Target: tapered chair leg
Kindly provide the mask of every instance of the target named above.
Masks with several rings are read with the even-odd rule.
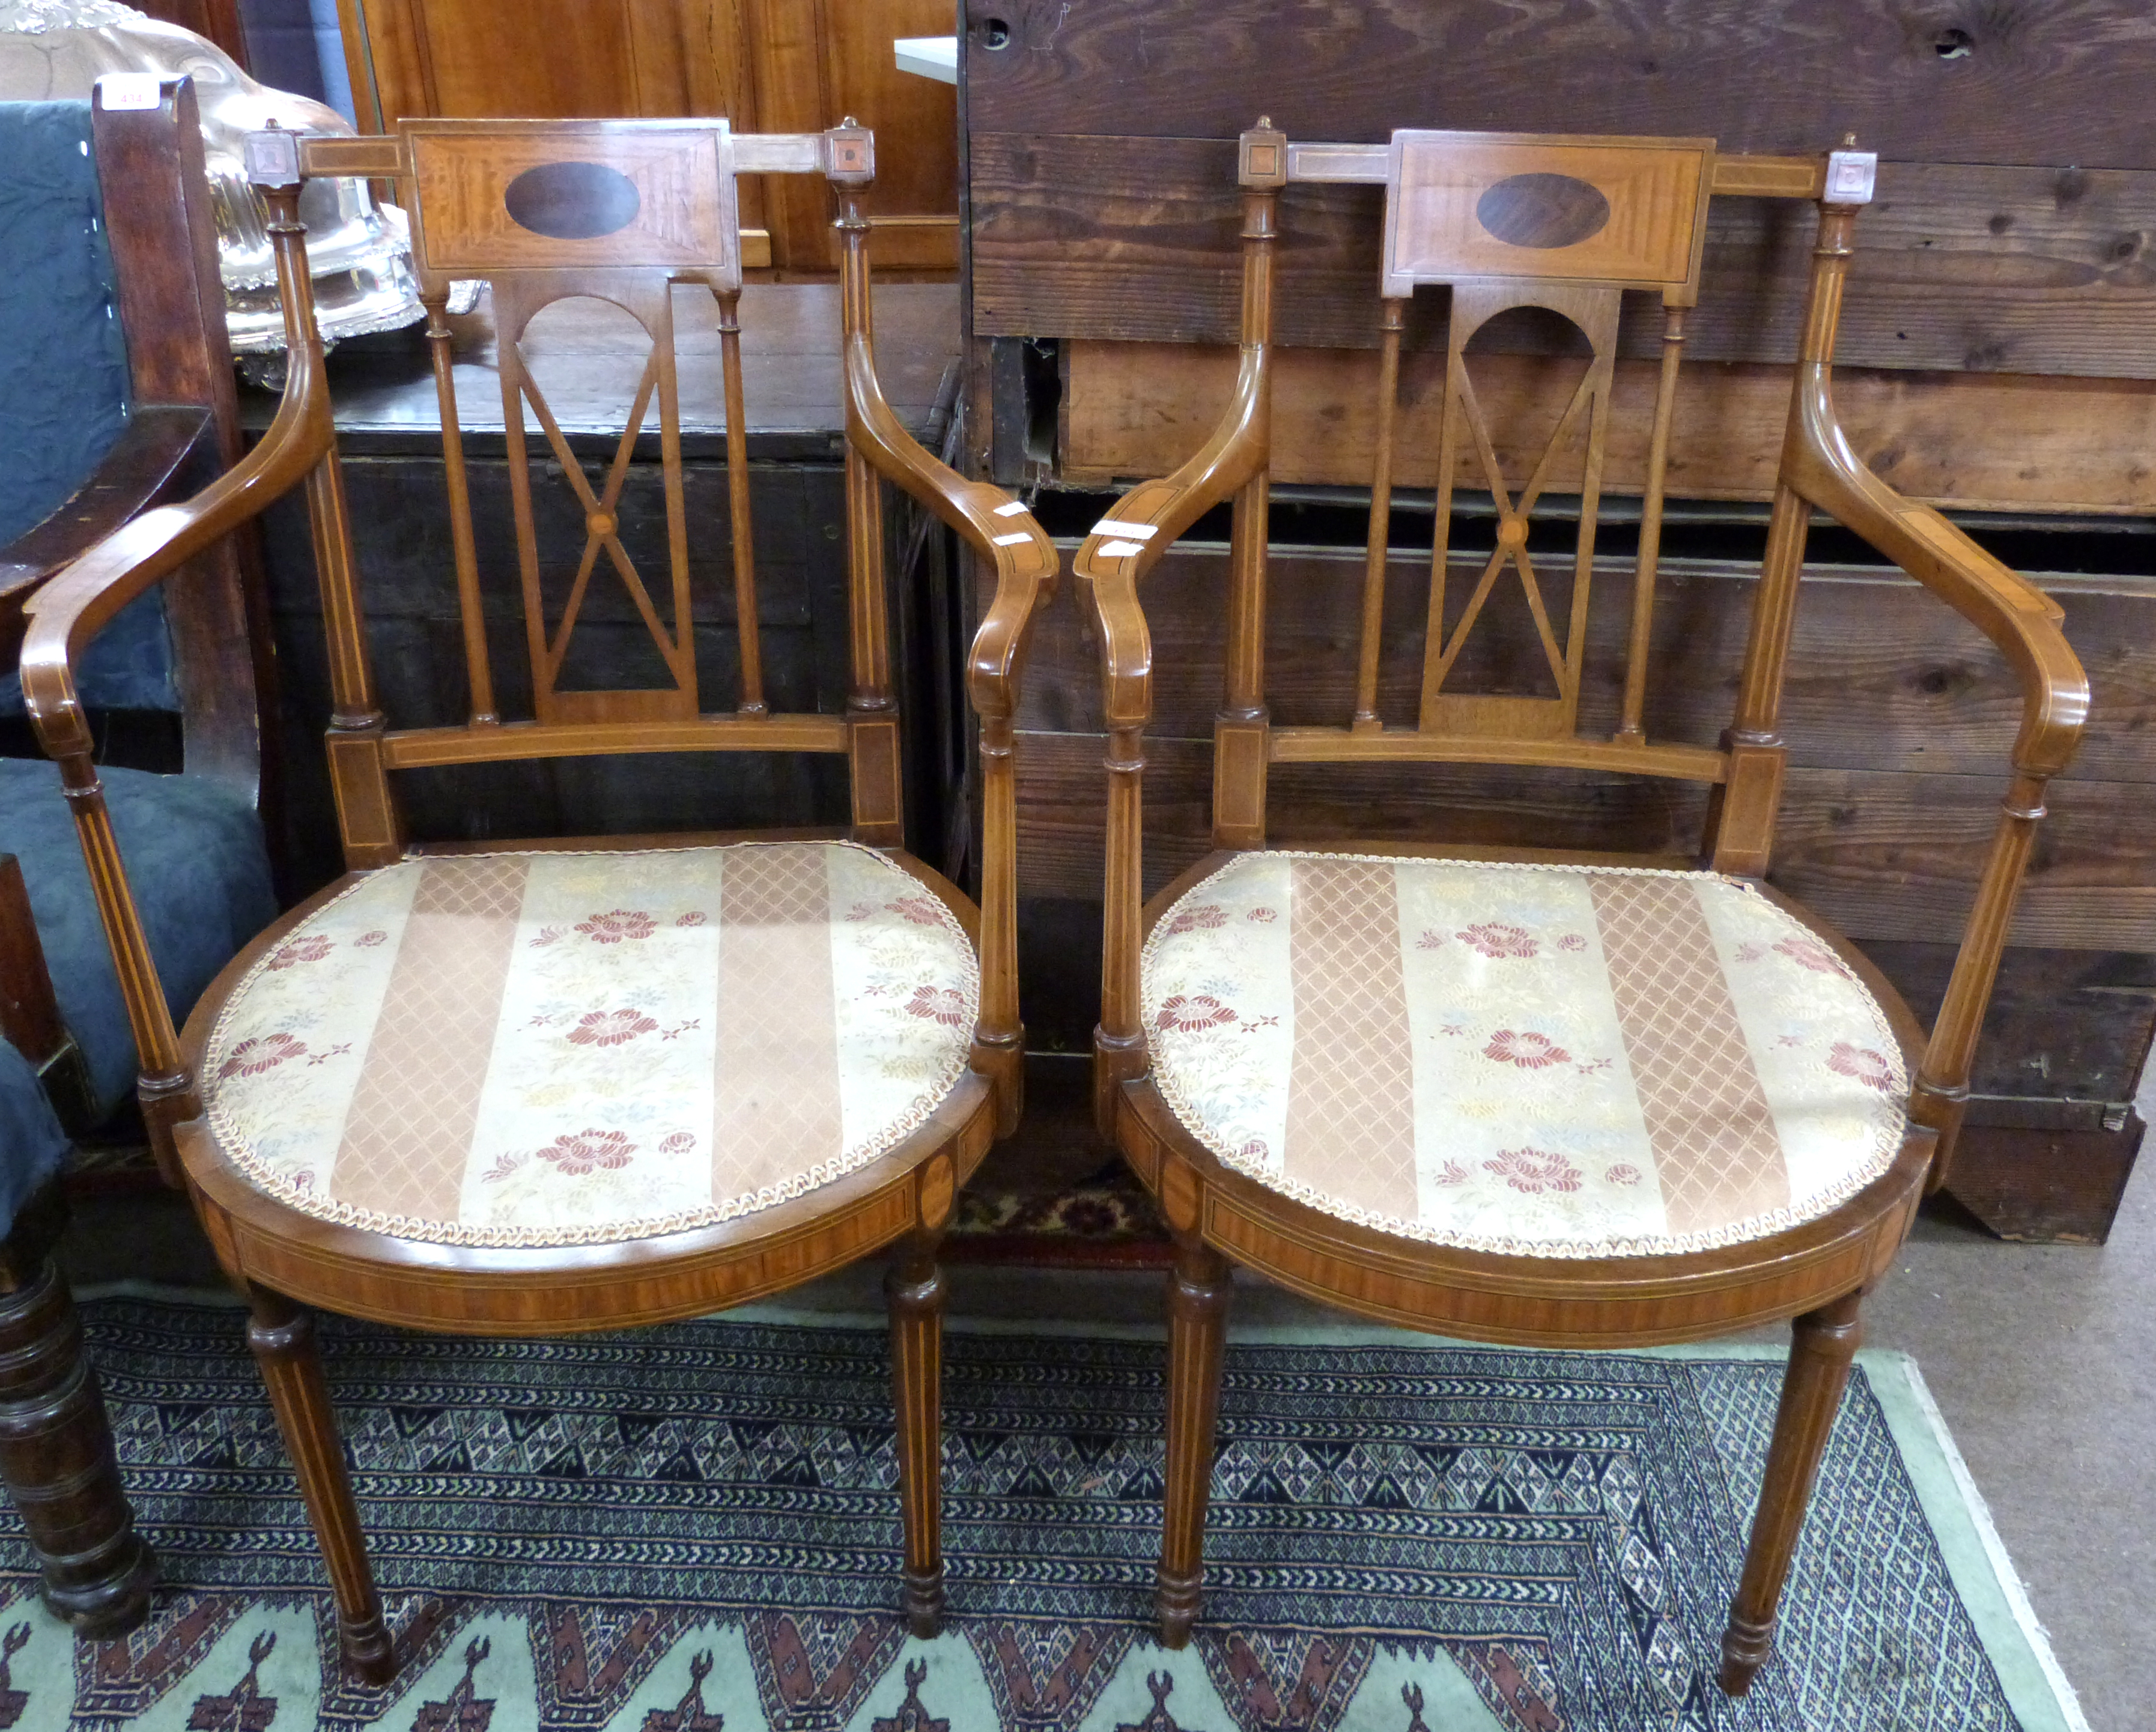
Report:
[[[926,1639],[938,1633],[945,1600],[940,1531],[942,1336],[946,1287],[932,1241],[910,1241],[887,1273],[886,1284],[891,1327],[904,1552],[901,1593],[902,1612],[911,1633]]]
[[[123,1492],[110,1430],[96,1378],[83,1354],[80,1324],[70,1294],[49,1253],[65,1212],[54,1194],[32,1200],[0,1252],[0,1270],[11,1279],[0,1296],[0,1480],[21,1519],[42,1574],[42,1594],[50,1608],[83,1636],[100,1638],[121,1634],[140,1623],[148,1609],[157,1566],[151,1550],[133,1530],[131,1513]]]
[[[1167,1442],[1163,1550],[1157,1577],[1156,1604],[1163,1645],[1173,1650],[1185,1647],[1202,1602],[1203,1536],[1215,1441],[1227,1309],[1232,1289],[1230,1271],[1225,1258],[1194,1238],[1181,1242],[1168,1285],[1169,1330]]]
[[[337,1606],[341,1650],[347,1669],[367,1683],[386,1686],[395,1676],[396,1663],[367,1555],[354,1499],[317,1352],[312,1315],[281,1295],[252,1286],[249,1344],[258,1361],[330,1576]]]
[[[1723,1640],[1720,1687],[1731,1696],[1743,1696],[1771,1652],[1774,1620],[1820,1464],[1861,1338],[1860,1293],[1854,1293],[1794,1319],[1793,1348],[1784,1385],[1760,1496],[1740,1581]]]

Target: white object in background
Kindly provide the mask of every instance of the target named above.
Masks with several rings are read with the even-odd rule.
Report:
[[[957,84],[957,37],[953,35],[894,39],[895,59],[897,69],[952,85]]]
[[[1825,197],[1829,202],[1858,204],[1871,202],[1875,195],[1877,154],[1840,149],[1829,153]]]
[[[162,103],[161,78],[155,73],[106,73],[95,80],[105,111],[151,110],[159,108]]]

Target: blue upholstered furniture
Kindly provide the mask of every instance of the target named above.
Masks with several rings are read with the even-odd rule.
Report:
[[[259,825],[254,812],[221,786],[200,778],[107,768],[102,774],[106,798],[175,1017],[181,1019],[223,964],[278,913]],[[62,1018],[82,1052],[97,1120],[109,1116],[133,1089],[136,1071],[134,1044],[84,861],[54,765],[44,760],[0,759],[0,850],[14,853],[21,863]]]
[[[110,245],[105,231],[89,102],[0,103],[0,249],[13,264],[0,282],[0,545],[10,544],[63,510],[108,457],[128,421],[132,391]],[[181,1016],[240,943],[275,913],[259,829],[248,793],[212,781],[107,767],[106,790],[129,848],[148,850],[141,889],[162,975]],[[0,849],[19,861],[63,1020],[82,1054],[92,1121],[107,1119],[134,1086],[135,1049],[85,867],[52,764],[41,759],[0,759]],[[95,641],[85,660],[84,699],[91,709],[180,710],[162,591],[129,606]],[[26,1166],[41,1179],[59,1163],[49,1137],[10,1135],[0,1147],[0,1197],[9,1221],[27,1188],[17,1181]],[[0,1125],[52,1123],[32,1065],[0,1063]],[[20,713],[20,689],[12,666],[0,678],[0,709]]]
[[[229,450],[229,382],[206,377],[228,357],[202,357],[205,402],[136,406],[151,391],[169,397],[175,356],[162,335],[123,329],[126,300],[198,308],[193,348],[212,347],[200,297],[172,294],[162,257],[143,260],[153,280],[128,284],[116,260],[90,102],[0,103],[0,245],[12,268],[0,275],[0,644],[19,641],[21,607],[44,577],[112,522],[161,499],[192,492]],[[170,776],[108,765],[101,770],[117,823],[157,860],[141,888],[161,968],[182,1015],[218,969],[275,911],[249,774]],[[42,758],[0,758],[0,851],[18,858],[64,1027],[79,1053],[74,1104],[87,1125],[106,1120],[133,1088],[136,1058],[117,982],[54,767]],[[81,694],[90,710],[183,710],[162,589],[124,608],[92,643],[85,657]],[[12,653],[0,669],[0,714],[22,712]],[[0,1070],[0,1094],[25,1088],[25,1066]],[[160,251],[190,242],[184,212]],[[14,1150],[0,1146],[0,1166],[13,1165]]]
[[[216,242],[193,91],[187,79],[167,79],[156,105],[0,104],[0,730],[23,711],[16,667],[28,606],[45,584],[148,509],[193,495],[239,456],[239,436]],[[0,1469],[40,1563],[47,1602],[87,1635],[130,1628],[146,1611],[155,1559],[133,1530],[94,1375],[84,1376],[71,1300],[51,1253],[66,1217],[57,1175],[76,1131],[108,1121],[131,1096],[139,1067],[130,1023],[57,768],[42,756],[0,756],[0,851],[20,872],[0,868],[0,1432],[13,1441]],[[102,739],[110,713],[162,710],[177,716],[184,773],[162,774],[100,761],[96,769],[176,1016],[276,910],[257,805],[256,648],[244,597],[247,555],[230,540],[204,550],[181,575],[108,621],[82,659],[81,706]],[[27,721],[16,726],[17,751],[34,752]]]
[[[132,394],[127,351],[120,323],[112,255],[104,223],[88,102],[0,103],[0,242],[9,266],[0,277],[0,549],[7,547],[65,505],[95,474],[126,427]],[[84,684],[87,701],[107,708],[177,710],[161,596],[154,592],[113,623],[86,657]],[[0,708],[19,714],[23,705],[13,668],[0,675]]]

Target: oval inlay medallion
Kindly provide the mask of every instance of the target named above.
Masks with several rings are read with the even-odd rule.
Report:
[[[1610,217],[1609,202],[1599,189],[1581,180],[1559,174],[1537,172],[1513,175],[1489,187],[1478,200],[1476,214],[1482,227],[1496,238],[1516,246],[1541,249],[1568,247],[1589,238],[1604,228]]]
[[[621,172],[603,165],[576,160],[537,165],[517,176],[505,190],[504,202],[509,216],[523,228],[559,240],[594,238],[617,233],[635,220],[641,202],[635,184]]]

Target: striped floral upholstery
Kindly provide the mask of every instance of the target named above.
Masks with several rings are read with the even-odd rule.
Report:
[[[506,853],[411,860],[365,876],[299,925],[250,970],[217,1017],[203,1068],[208,1111],[225,1153],[263,1190],[311,1215],[439,1243],[527,1245],[624,1240],[720,1222],[808,1191],[891,1150],[946,1098],[966,1067],[978,998],[978,959],[956,919],[921,883],[875,852],[848,843],[798,843],[644,852]]]
[[[1743,884],[1702,874],[1389,859],[1276,852],[1241,854],[1182,897],[1156,925],[1144,951],[1142,997],[1156,1084],[1183,1124],[1229,1166],[1328,1212],[1417,1240],[1517,1254],[1580,1257],[1689,1251],[1753,1238],[1823,1214],[1887,1169],[1902,1138],[1908,1077],[1886,1016],[1862,984],[1795,920]]]

